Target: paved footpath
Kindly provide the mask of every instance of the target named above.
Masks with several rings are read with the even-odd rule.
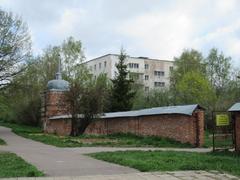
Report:
[[[76,153],[67,149],[55,147],[21,137],[11,132],[11,129],[0,126],[0,137],[6,141],[7,145],[0,148],[1,151],[9,151],[14,153],[21,157],[28,162],[36,166],[40,170],[44,172],[48,176],[71,176],[94,175],[99,174],[103,175],[112,174],[121,174],[139,172],[136,170],[131,168],[125,167],[119,165],[97,160],[87,156],[85,156],[79,153]]]
[[[37,178],[19,178],[17,179],[39,180],[44,179],[48,180],[57,179],[64,179],[68,180],[73,179],[131,179],[170,179],[176,179],[178,175],[180,176],[183,175],[187,177],[194,177],[195,175],[200,176],[198,171],[190,172],[185,171],[183,172],[175,172],[179,174],[175,174],[171,172],[167,173],[139,173],[138,170],[94,159],[83,154],[90,153],[106,151],[110,151],[141,150],[147,151],[148,150],[170,150],[177,151],[200,152],[208,152],[212,149],[200,148],[187,149],[173,148],[128,148],[94,147],[70,148],[60,148],[49,145],[44,144],[40,142],[35,141],[21,137],[11,132],[11,129],[0,126],[0,137],[6,141],[8,145],[0,147],[0,151],[7,151],[12,152],[16,154],[21,157],[28,162],[36,166],[39,170],[43,171],[46,175],[51,177]],[[217,177],[213,172],[209,176],[213,175],[213,176]],[[207,172],[201,171],[204,175]],[[222,180],[222,174],[221,177],[217,178]]]
[[[163,172],[143,173],[131,173],[127,174],[109,175],[104,175],[84,176],[77,176],[57,177],[49,177],[29,178],[8,178],[5,180],[234,180],[239,179],[236,177],[231,175],[225,174],[220,173],[215,171],[210,172],[202,171],[176,171],[174,172]]]

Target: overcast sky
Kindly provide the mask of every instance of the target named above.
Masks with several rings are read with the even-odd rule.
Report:
[[[110,53],[119,53],[121,46],[125,48],[128,54],[132,56],[143,56],[160,59],[172,59],[180,54],[184,48],[194,48],[201,51],[205,54],[213,47],[217,48],[227,56],[231,56],[235,64],[240,64],[240,0],[141,0],[0,0],[0,5],[4,10],[11,11],[21,16],[28,25],[32,36],[34,54],[38,54],[49,45],[58,45],[65,39],[70,36],[82,41],[85,53],[88,60],[95,57]]]

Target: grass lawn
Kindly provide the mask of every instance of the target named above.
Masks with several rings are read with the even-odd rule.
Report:
[[[7,143],[2,139],[0,139],[0,145],[5,145]]]
[[[19,157],[12,153],[6,153],[1,152],[0,155],[0,178],[11,177],[34,177],[43,176],[43,173],[39,171],[33,166],[24,161],[23,159]]]
[[[166,152],[162,151],[150,151],[146,152],[140,151],[127,151],[123,152],[117,151],[119,152],[103,152],[99,153],[89,154],[89,156],[102,160],[134,168],[144,172],[153,171],[166,171],[189,170],[216,170],[222,172],[226,172],[235,175],[240,176],[240,155],[235,154],[231,152],[205,153],[176,152],[170,151]]]
[[[189,144],[183,144],[179,142],[165,138],[155,137],[148,137],[138,136],[131,134],[124,134],[102,135],[97,136],[95,135],[84,135],[76,137],[63,136],[59,136],[47,134],[44,134],[40,128],[33,127],[14,124],[0,122],[0,125],[6,126],[12,128],[13,132],[21,136],[52,145],[59,147],[68,147],[97,146],[120,147],[179,147],[177,148],[184,147],[193,147]]]

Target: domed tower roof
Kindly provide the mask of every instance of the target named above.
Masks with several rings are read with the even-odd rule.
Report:
[[[69,82],[62,79],[61,70],[61,62],[59,57],[58,72],[56,74],[56,79],[52,80],[49,81],[47,85],[47,90],[65,91],[69,90]]]
[[[65,91],[69,90],[69,82],[64,80],[58,79],[53,79],[55,80],[50,80],[47,85],[47,89],[50,90],[56,90]]]

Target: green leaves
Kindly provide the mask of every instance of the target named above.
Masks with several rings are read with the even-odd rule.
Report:
[[[204,76],[197,72],[189,72],[185,74],[177,84],[176,86],[177,94],[177,102],[185,104],[192,104],[197,103],[207,107],[214,104],[210,104],[216,100],[216,96],[214,91],[209,82]]]
[[[217,49],[213,49],[215,48],[211,49],[209,54],[205,61],[206,61],[207,67],[207,74],[210,81],[212,85],[217,91],[217,95],[220,95],[228,85],[228,81],[230,80],[230,72],[231,66],[230,61],[231,63],[231,57],[225,57],[222,52],[219,54]]]
[[[27,26],[19,17],[15,16],[10,12],[6,12],[1,9],[0,10],[0,87],[10,83],[15,75],[20,73],[23,69],[25,64],[26,59],[30,58],[31,52],[31,44],[30,35],[29,35]]]
[[[132,90],[132,87],[133,81],[127,77],[128,75],[127,65],[125,63],[127,56],[122,48],[119,58],[119,62],[116,65],[117,70],[116,75],[114,79],[112,79],[112,84],[111,101],[111,110],[112,112],[117,111],[124,111],[131,110],[134,96],[135,96],[136,92]]]

